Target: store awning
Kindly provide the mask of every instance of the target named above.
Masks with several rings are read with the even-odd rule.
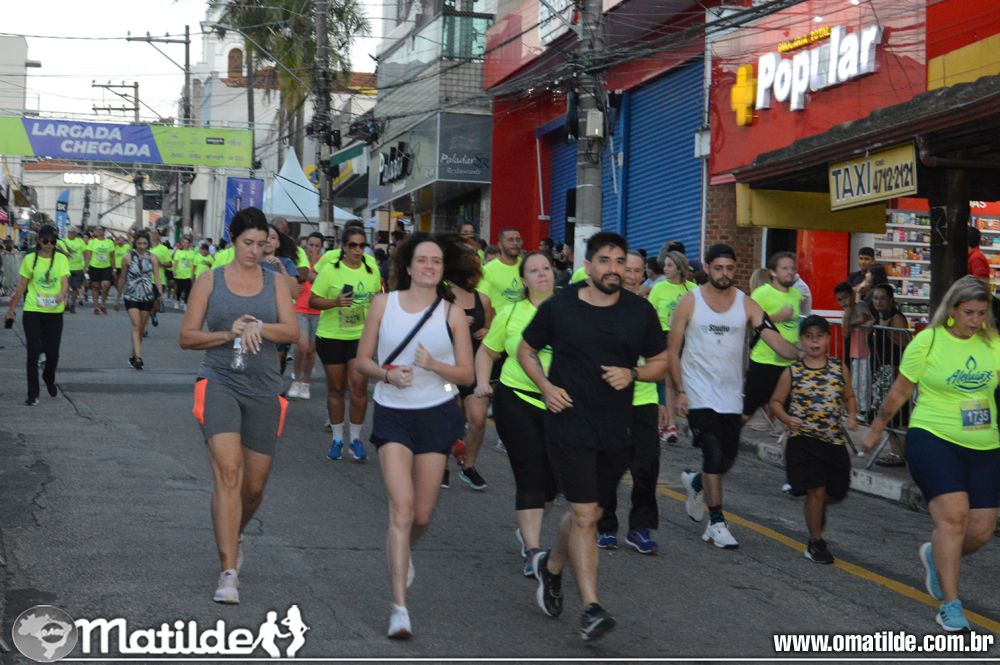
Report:
[[[885,233],[886,207],[884,203],[861,206],[839,211],[831,211],[829,194],[823,193],[783,191],[751,188],[745,184],[736,184],[737,204],[737,225],[770,228],[799,230]]]
[[[330,160],[330,164],[333,166],[339,165],[362,155],[364,152],[365,147],[363,143],[357,143],[357,144],[349,146],[331,155]]]

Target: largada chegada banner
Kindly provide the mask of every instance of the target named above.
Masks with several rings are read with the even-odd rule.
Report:
[[[113,124],[25,117],[0,116],[0,155],[158,165],[250,168],[253,133],[248,130],[191,128],[143,124]]]

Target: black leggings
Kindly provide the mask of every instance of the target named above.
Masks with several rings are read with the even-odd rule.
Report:
[[[557,492],[556,483],[545,447],[544,430],[545,411],[524,401],[511,388],[497,383],[494,394],[494,417],[498,433],[506,448],[516,484],[515,510],[540,509],[555,499]]]
[[[38,398],[40,392],[38,374],[38,363],[40,354],[45,352],[46,358],[43,378],[47,384],[54,384],[56,371],[59,359],[59,353],[63,324],[63,314],[26,311],[23,315],[23,325],[27,346],[27,356],[26,369],[29,400]]]
[[[176,293],[178,301],[181,301],[187,303],[192,286],[192,280],[190,279],[175,278]]]
[[[631,439],[629,462],[629,468],[633,483],[631,494],[631,509],[629,515],[629,531],[642,528],[654,530],[658,527],[658,507],[656,493],[660,464],[660,447],[658,435],[658,406],[654,404],[632,406]],[[617,533],[619,525],[616,513],[618,480],[600,488],[602,495],[599,502],[604,512],[597,525],[599,533]]]

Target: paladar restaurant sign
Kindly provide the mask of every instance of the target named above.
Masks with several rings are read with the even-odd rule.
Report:
[[[856,32],[849,32],[843,27],[823,28],[801,38],[784,42],[779,47],[779,51],[760,55],[757,68],[756,109],[771,108],[772,100],[781,103],[788,102],[791,111],[805,110],[807,94],[842,84],[876,71],[876,48],[881,44],[883,33],[881,26],[873,25]],[[803,51],[803,46],[820,42],[824,43]],[[792,57],[784,58],[781,53],[796,51]]]
[[[917,195],[917,173],[915,145],[911,142],[849,160],[831,164],[829,168],[829,182],[831,209],[835,211],[893,198]]]

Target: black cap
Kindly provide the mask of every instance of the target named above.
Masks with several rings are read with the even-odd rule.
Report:
[[[711,264],[716,258],[728,258],[736,261],[736,254],[732,247],[726,244],[721,243],[710,246],[705,255],[705,265]]]
[[[800,335],[804,334],[809,327],[817,327],[824,333],[829,333],[829,323],[824,317],[814,314],[812,314],[804,318],[800,323]]]
[[[37,234],[40,237],[58,237],[59,234],[56,226],[49,224],[44,224],[39,230]]]

